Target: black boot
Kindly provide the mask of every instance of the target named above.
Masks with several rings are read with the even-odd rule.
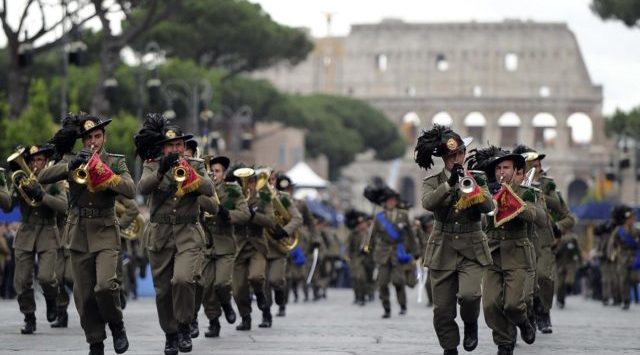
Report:
[[[89,355],[104,355],[104,346],[103,342],[98,342],[100,343],[94,343],[90,344],[90,348]]]
[[[27,313],[29,314],[25,314],[24,322],[25,322],[24,326],[21,330],[21,334],[33,334],[36,330],[36,321],[35,314],[33,313]]]
[[[518,324],[518,328],[520,329],[521,337],[524,342],[528,344],[533,344],[535,341],[536,335],[536,331],[532,324],[527,320],[524,320],[522,323]]]
[[[548,313],[546,314],[544,314],[541,316],[542,320],[542,329],[539,330],[544,334],[551,334],[552,332],[552,328],[550,318],[550,314]]]
[[[225,316],[226,321],[230,324],[234,324],[236,320],[236,314],[231,304],[232,303],[226,303],[221,305],[223,311]]]
[[[123,310],[126,308],[127,304],[127,297],[124,291],[121,289],[119,294],[120,302],[121,309]]]
[[[278,317],[285,317],[286,313],[286,307],[285,305],[281,305],[280,307],[279,305],[278,313],[275,315]]]
[[[194,318],[191,323],[190,326],[190,337],[193,338],[197,338],[199,335],[199,326],[197,318]]]
[[[262,323],[259,324],[259,327],[262,328],[271,328],[272,324],[272,316],[269,309],[264,309],[263,312]]]
[[[390,318],[391,315],[390,308],[389,306],[384,306],[384,312],[382,316],[383,319]]]
[[[285,304],[285,294],[283,290],[274,290],[274,299],[275,303],[279,306],[281,306]]]
[[[256,292],[255,294],[256,298],[256,302],[257,306],[260,310],[264,310],[262,309],[266,308],[266,298],[263,292]]]
[[[458,355],[458,353],[457,348],[453,348],[455,349],[445,349],[443,354],[446,355]]]
[[[68,326],[68,315],[66,311],[67,310],[58,310],[57,318],[50,326],[53,328],[67,328]]]
[[[208,330],[204,334],[204,336],[209,338],[214,337],[219,337],[221,327],[218,319],[216,318],[217,319],[209,320],[209,326]]]
[[[622,310],[629,310],[630,308],[630,303],[629,301],[625,301],[622,306]]]
[[[45,298],[46,306],[46,313],[47,321],[51,323],[55,321],[57,317],[57,303],[55,298]]]
[[[247,331],[251,330],[251,317],[249,316],[243,316],[241,320],[241,322],[236,328],[236,330],[241,331]]]
[[[178,346],[178,335],[176,334],[166,334],[166,340],[165,344],[164,353],[166,355],[177,355],[179,351]]]
[[[401,309],[400,310],[399,315],[405,315],[407,311],[407,309],[406,305],[401,305]]]
[[[498,350],[497,355],[513,355],[513,351],[514,347],[513,345],[498,345]]]
[[[477,322],[475,323],[464,323],[464,333],[463,346],[466,352],[471,352],[476,348],[478,344],[478,326]]]
[[[178,323],[178,348],[180,352],[190,352],[192,349],[192,342],[190,334],[191,330],[190,324],[186,323]]]
[[[111,330],[113,340],[114,350],[117,354],[122,354],[128,350],[129,344],[124,325],[122,321],[116,324],[109,324],[109,327]]]

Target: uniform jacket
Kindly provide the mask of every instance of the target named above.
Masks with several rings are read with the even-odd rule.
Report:
[[[205,231],[211,239],[210,243],[212,247],[207,253],[213,255],[232,255],[236,253],[236,249],[235,230],[234,225],[238,225],[247,223],[251,215],[246,201],[243,197],[239,184],[222,182],[214,185],[220,202],[229,212],[230,221],[226,221],[217,215],[218,211],[218,207],[213,197],[203,196],[199,196],[199,202],[203,211],[209,213],[204,217],[205,225]]]
[[[576,235],[572,233],[568,233],[562,237],[559,243],[556,253],[556,262],[560,265],[565,265],[572,264],[576,266],[580,264],[582,259],[581,252],[578,241]]]
[[[3,174],[4,174],[4,170],[0,170],[0,183],[0,209],[7,211],[11,208],[11,201],[7,186],[6,179]]]
[[[197,189],[180,197],[176,196],[177,184],[173,178],[171,169],[161,177],[158,173],[159,160],[149,160],[144,163],[142,176],[138,184],[138,190],[140,194],[149,196],[150,220],[144,234],[148,251],[159,251],[166,248],[176,248],[178,253],[195,248],[202,248],[205,244],[205,235],[199,221],[200,207],[198,198],[202,195],[213,196],[213,183],[205,172],[203,162],[195,159],[187,159],[199,177],[200,183]]]
[[[382,265],[389,263],[397,264],[397,250],[399,243],[403,244],[406,252],[413,255],[418,252],[418,249],[408,214],[405,210],[396,208],[392,210],[386,210],[383,212],[386,218],[395,228],[399,235],[399,242],[395,241],[388,233],[378,219],[374,217],[374,224],[372,234],[372,238],[374,241],[373,256],[376,263]]]
[[[274,228],[275,226],[273,207],[268,190],[266,188],[251,196],[247,203],[250,210],[254,211],[249,221],[245,224],[237,226],[236,231],[236,242],[238,254],[247,247],[251,247],[260,253],[266,256],[268,252],[267,238],[264,229],[267,228]]]
[[[42,186],[44,194],[41,205],[37,207],[32,207],[27,204],[14,188],[12,199],[19,204],[22,217],[22,222],[16,234],[14,244],[14,248],[20,250],[41,252],[47,250],[60,248],[61,242],[56,217],[58,213],[64,213],[67,208],[67,196],[64,182],[60,181],[49,185]]]
[[[464,209],[457,210],[454,206],[462,194],[457,187],[450,187],[447,182],[448,178],[444,169],[440,173],[426,178],[423,182],[422,204],[425,209],[433,213],[435,220],[431,235],[428,240],[425,256],[425,265],[436,270],[455,270],[457,266],[457,253],[468,259],[473,260],[484,266],[491,264],[491,255],[488,248],[486,234],[482,231],[481,218],[483,213],[494,211],[494,204],[486,187],[481,188],[484,196],[484,201]]]
[[[281,203],[286,208],[289,213],[291,217],[290,221],[286,225],[282,226],[289,236],[293,236],[294,233],[301,227],[303,223],[303,219],[301,214],[297,208],[296,205],[290,195],[286,192],[278,191],[277,193]],[[269,251],[268,258],[271,259],[276,258],[287,257],[288,255],[281,252],[277,249],[275,239],[269,236],[268,238],[269,246]],[[275,208],[274,211],[275,214]]]
[[[118,222],[115,216],[115,198],[118,194],[128,198],[135,198],[135,186],[128,170],[124,157],[120,155],[109,154],[103,150],[100,154],[101,161],[110,167],[115,174],[120,176],[120,182],[115,186],[101,191],[91,192],[83,185],[75,183],[72,178],[73,172],[68,170],[67,159],[73,155],[66,155],[64,159],[52,166],[43,170],[38,177],[39,183],[48,184],[60,181],[69,181],[69,211],[65,227],[64,238],[68,243],[68,249],[80,252],[95,252],[107,249],[120,249],[120,236]],[[80,217],[81,210],[103,214],[108,209],[113,210],[113,214],[109,214],[105,216],[87,217]]]
[[[125,208],[124,212],[120,215],[118,219],[119,225],[122,230],[127,229],[137,217],[140,212],[137,204],[135,199],[130,199],[126,198],[119,194],[116,198],[118,202],[122,203]]]
[[[633,262],[635,255],[637,249],[632,246],[628,245],[623,240],[618,234],[620,229],[625,227],[623,226],[617,226],[614,230],[608,240],[607,247],[607,255],[612,262],[620,263],[629,265]],[[633,227],[627,230],[628,234],[636,243],[640,244],[640,230]]]

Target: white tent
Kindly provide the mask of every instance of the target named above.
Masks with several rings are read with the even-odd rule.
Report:
[[[296,186],[298,188],[324,188],[328,186],[328,182],[315,173],[304,161],[299,162],[292,168],[286,173],[292,181]]]

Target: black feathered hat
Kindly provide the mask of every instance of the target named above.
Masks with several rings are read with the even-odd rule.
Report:
[[[207,156],[204,158],[208,165],[209,166],[211,166],[215,164],[219,164],[223,166],[225,171],[229,168],[230,164],[230,160],[228,157],[224,156]]]
[[[33,145],[26,148],[23,154],[26,161],[28,161],[36,155],[43,154],[46,158],[50,158],[54,153],[54,146],[51,144],[42,144],[40,145]]]
[[[136,146],[136,154],[144,160],[153,159],[161,155],[161,149],[160,142],[166,138],[163,133],[165,128],[168,124],[168,120],[158,113],[148,113],[142,127],[134,137],[134,141]]]
[[[293,187],[294,185],[291,179],[286,175],[281,173],[282,174],[277,174],[275,186],[279,191],[285,191],[288,189]]]
[[[81,113],[80,122],[79,120],[80,129],[78,139],[93,131],[100,129],[104,130],[107,125],[113,120],[109,119],[104,119],[100,117],[83,113]]]
[[[489,146],[488,148],[476,149],[471,150],[469,156],[464,160],[466,161],[468,170],[481,170],[485,172],[490,182],[491,181],[495,181],[495,166],[501,162],[507,160],[513,160],[515,169],[521,169],[525,167],[525,160],[523,156],[519,154],[515,154],[496,146]]]
[[[513,153],[516,154],[520,154],[524,157],[526,162],[528,162],[536,160],[543,160],[546,156],[546,154],[542,154],[537,152],[537,151],[532,148],[525,145],[518,145],[514,148]]]
[[[168,123],[166,127],[164,127],[163,132],[164,139],[157,144],[161,145],[172,141],[179,140],[183,140],[186,142],[194,136],[190,134],[184,134],[180,127],[172,123]]]
[[[399,198],[399,194],[394,190],[381,181],[374,181],[374,183],[365,187],[363,194],[365,198],[374,204],[380,205],[390,198],[393,197]]]
[[[613,208],[611,215],[611,217],[615,225],[618,226],[624,224],[627,219],[633,215],[633,211],[632,208],[626,205],[618,205]]]
[[[357,227],[357,225],[361,223],[370,219],[370,216],[363,212],[353,209],[347,210],[344,216],[345,220],[345,224],[349,229],[353,229]]]
[[[427,131],[423,130],[421,135],[418,139],[414,152],[414,158],[417,164],[426,170],[430,169],[433,165],[433,156],[442,157],[452,154],[465,149],[470,145],[473,140],[471,137],[461,138],[461,136],[446,126],[434,124],[432,129]]]
[[[82,118],[85,113],[81,113],[78,115],[72,113],[68,113],[66,117],[62,121],[62,126],[48,142],[53,145],[54,153],[54,159],[57,161],[61,159],[66,154],[71,153],[76,141],[81,135],[81,123]]]

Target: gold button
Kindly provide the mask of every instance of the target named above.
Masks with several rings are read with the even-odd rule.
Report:
[[[455,239],[458,239],[459,237],[457,235],[453,238]]]
[[[36,212],[33,214],[37,215],[40,213]]]
[[[92,204],[92,202],[89,202],[90,207]]]
[[[177,197],[172,198],[174,199],[175,202],[177,199]]]
[[[459,210],[457,209],[455,209],[455,213],[459,213]]]
[[[171,210],[175,213],[176,211],[176,209]]]

